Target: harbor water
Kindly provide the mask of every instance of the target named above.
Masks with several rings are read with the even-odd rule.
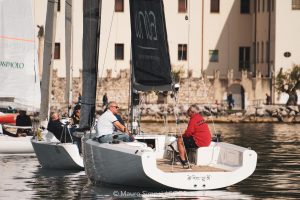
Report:
[[[211,132],[221,132],[223,141],[254,149],[258,155],[258,161],[256,170],[250,177],[241,182],[226,188],[220,190],[206,191],[177,191],[155,190],[147,188],[131,188],[123,186],[104,185],[96,186],[89,182],[84,171],[65,171],[49,170],[40,168],[39,164],[34,154],[28,155],[0,155],[0,199],[109,199],[119,199],[123,198],[132,199],[237,199],[300,199],[300,124],[289,124],[255,123],[236,124],[232,123],[230,124],[210,124]],[[163,128],[162,124],[153,124],[143,124],[142,128],[145,132],[150,131],[157,132]],[[173,124],[168,124],[168,127],[177,127]]]

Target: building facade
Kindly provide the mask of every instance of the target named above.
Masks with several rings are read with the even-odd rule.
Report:
[[[284,97],[277,97],[274,87],[274,78],[280,68],[288,69],[294,64],[300,64],[300,41],[298,37],[300,30],[300,24],[296,22],[300,17],[300,0],[171,0],[164,0],[165,14],[171,63],[174,71],[180,71],[180,75],[183,81],[196,81],[204,76],[207,84],[216,87],[210,97],[211,102],[226,100],[227,93],[232,92],[237,103],[243,108],[257,100],[265,99],[265,93],[271,94],[273,103],[283,103]],[[99,78],[118,78],[122,72],[130,69],[130,45],[131,37],[129,7],[129,0],[102,0],[100,44],[99,57]],[[72,7],[73,11],[72,58],[73,77],[80,78],[82,66],[82,1],[74,0]],[[62,78],[66,76],[65,59],[65,1],[59,0],[56,31],[54,68],[57,72],[57,77]],[[47,0],[36,0],[34,4],[35,10],[35,25],[45,25],[45,21],[47,6]]]

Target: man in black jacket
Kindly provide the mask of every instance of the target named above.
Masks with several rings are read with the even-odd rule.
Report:
[[[67,125],[65,125],[61,122],[58,114],[54,112],[51,115],[50,121],[49,121],[47,129],[52,133],[56,136],[55,137],[63,143],[70,142],[72,142],[71,134],[68,130],[68,129]]]
[[[32,122],[31,121],[30,116],[28,116],[25,110],[19,110],[19,115],[17,115],[16,120],[16,126],[26,126],[30,127],[32,126]],[[30,129],[17,129],[17,135],[21,135],[20,134],[23,136],[29,135],[33,135],[32,128],[28,128]]]

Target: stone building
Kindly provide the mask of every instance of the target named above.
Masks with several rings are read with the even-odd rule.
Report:
[[[285,69],[300,63],[300,47],[297,42],[300,31],[300,26],[297,21],[300,17],[300,0],[283,1],[277,0],[163,0],[164,3],[171,63],[174,71],[180,71],[180,80],[181,84],[179,102],[184,103],[224,103],[229,92],[233,94],[236,105],[235,109],[243,109],[255,104],[259,104],[264,101],[266,92],[271,95],[273,103],[284,103],[284,96],[277,96],[274,87],[274,77],[281,67]],[[129,0],[102,0],[101,29],[99,67],[98,100],[100,104],[103,93],[107,92],[111,100],[116,100],[124,105],[128,105],[130,57],[130,31]],[[65,1],[58,1],[59,7],[57,18],[54,67],[55,73],[53,81],[53,103],[60,105],[66,105],[67,100],[64,96],[64,88],[57,83],[63,83],[66,76],[65,61]],[[73,4],[73,49],[72,68],[74,102],[81,91],[82,47],[82,1],[75,0]],[[35,0],[35,25],[44,25],[47,0]],[[150,102],[168,102],[172,101],[160,93],[155,94],[151,93],[146,99]],[[42,38],[38,47],[42,47]]]

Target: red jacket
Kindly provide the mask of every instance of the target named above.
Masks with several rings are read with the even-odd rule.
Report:
[[[188,137],[192,136],[195,142],[195,143],[198,147],[202,147],[209,146],[211,142],[211,134],[208,126],[203,117],[199,114],[194,114],[190,119],[188,126],[184,134],[183,133],[183,137]]]

